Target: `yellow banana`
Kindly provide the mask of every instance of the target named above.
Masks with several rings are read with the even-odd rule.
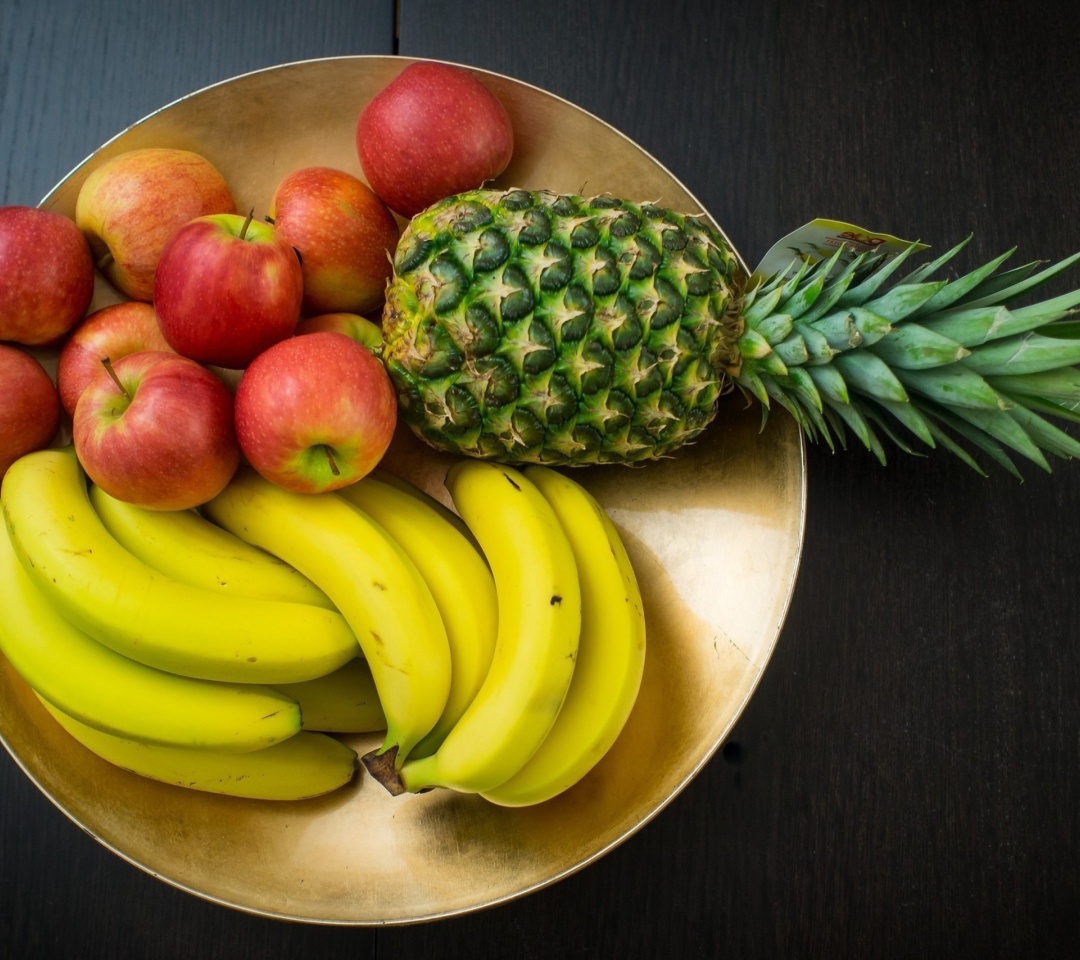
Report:
[[[19,563],[5,529],[0,529],[0,648],[14,669],[31,688],[80,721],[111,734],[161,744],[241,751],[264,747],[292,736],[301,728],[301,716],[297,701],[266,687],[189,679],[149,667],[114,652],[70,624],[48,603]]]
[[[357,640],[341,614],[307,604],[226,596],[168,578],[137,559],[109,534],[90,505],[85,478],[71,447],[29,453],[11,466],[4,478],[0,498],[11,541],[23,566],[39,589],[66,619],[109,647],[149,666],[200,679],[262,683],[295,682],[327,674],[357,655]]]
[[[94,484],[89,487],[90,501],[105,527],[120,544],[149,566],[179,581],[238,596],[305,603],[333,610],[326,595],[290,566],[216,526],[194,510],[170,511],[151,510],[118,500]]]
[[[326,676],[294,684],[276,685],[274,689],[296,700],[300,705],[303,729],[331,733],[364,733],[385,730],[387,725],[369,666],[363,658],[358,657]]]
[[[520,769],[540,745],[556,719],[570,684],[579,640],[581,613],[580,587],[572,549],[553,510],[535,486],[516,470],[486,461],[462,460],[452,466],[445,481],[458,512],[474,533],[487,558],[495,580],[499,612],[498,636],[492,664],[482,688],[440,747],[432,756],[404,761],[396,785],[380,765],[364,758],[370,772],[393,792],[443,786],[463,792],[485,792],[506,781]]]
[[[347,745],[328,735],[302,731],[285,741],[254,751],[235,753],[153,745],[114,736],[94,729],[67,715],[39,696],[44,707],[71,736],[96,755],[121,768],[157,781],[194,790],[243,798],[269,800],[300,800],[322,795],[344,786],[354,778],[357,768],[356,753]]]
[[[375,468],[368,476],[383,483],[394,487],[419,499],[433,507],[443,519],[451,524],[479,551],[479,547],[472,533],[462,519],[452,510],[413,483],[383,468]]]
[[[535,754],[512,778],[482,795],[499,805],[522,806],[543,802],[571,787],[595,766],[614,743],[629,716],[638,694],[645,662],[646,634],[642,601],[634,571],[615,526],[594,498],[575,481],[546,467],[530,466],[523,471],[551,504],[573,547],[582,589],[582,625],[577,660],[569,691],[555,724]]]
[[[425,756],[435,751],[474,697],[486,677],[494,649],[498,623],[498,610],[494,581],[487,564],[475,546],[444,515],[451,512],[414,485],[410,491],[404,487],[407,481],[389,482],[369,475],[337,493],[358,507],[387,531],[410,557],[428,585],[445,624],[451,657],[451,681],[446,705],[436,725],[410,752],[411,757]]]
[[[318,585],[352,626],[369,664],[387,721],[387,734],[380,752],[403,758],[440,718],[448,696],[451,671],[449,646],[444,625],[428,586],[401,547],[371,518],[336,494],[302,494],[289,492],[268,482],[250,468],[243,467],[220,494],[201,508],[207,517],[243,539],[280,557]]]

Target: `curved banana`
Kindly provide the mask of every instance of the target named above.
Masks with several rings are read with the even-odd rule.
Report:
[[[138,560],[108,533],[89,502],[85,478],[71,446],[27,454],[7,470],[0,493],[4,517],[17,556],[38,588],[66,619],[112,649],[150,666],[200,679],[262,683],[295,682],[327,674],[357,655],[357,639],[340,613],[304,604],[227,596],[170,579]]]
[[[376,468],[366,476],[384,483],[421,500],[433,508],[445,520],[452,525],[479,551],[479,546],[468,527],[459,515],[415,484],[383,468]]]
[[[130,772],[168,784],[215,794],[261,800],[301,800],[326,794],[351,782],[357,772],[357,756],[350,747],[329,735],[301,731],[289,739],[256,751],[235,753],[153,745],[114,736],[94,729],[67,715],[39,696],[44,707],[71,736],[99,757]]]
[[[112,734],[160,744],[240,751],[258,749],[293,736],[301,727],[301,716],[297,701],[263,686],[219,683],[182,677],[152,668],[113,652],[69,623],[48,603],[19,563],[5,529],[0,528],[0,648],[13,668],[32,689],[83,723]]]
[[[572,548],[555,514],[536,486],[515,470],[488,461],[462,460],[452,465],[445,482],[458,511],[478,539],[493,572],[499,604],[498,635],[492,665],[480,691],[437,751],[429,757],[406,760],[399,772],[399,783],[387,782],[380,767],[364,757],[365,766],[390,790],[415,792],[438,785],[464,792],[485,792],[506,781],[521,768],[546,737],[559,712],[573,676],[581,623],[581,599],[579,581]]]
[[[410,557],[429,587],[445,624],[451,658],[451,681],[446,705],[435,727],[410,751],[410,757],[426,756],[434,752],[474,698],[488,672],[494,649],[498,623],[498,608],[494,581],[486,562],[473,544],[443,514],[451,512],[417,487],[405,490],[406,481],[390,482],[369,475],[336,493],[360,508],[386,530]]]
[[[548,800],[575,784],[606,754],[623,728],[637,697],[645,663],[646,633],[642,601],[636,577],[619,534],[604,510],[586,490],[569,478],[546,467],[530,466],[523,471],[551,504],[572,545],[582,588],[582,614],[581,635],[575,670],[565,702],[549,734],[527,763],[510,779],[482,795],[488,800],[504,806],[524,806]]]
[[[330,733],[365,733],[385,730],[387,725],[369,666],[363,658],[358,657],[326,676],[295,684],[275,685],[274,689],[296,700],[300,705],[303,729]]]
[[[169,511],[151,510],[116,499],[92,483],[89,488],[90,501],[106,529],[123,546],[150,567],[181,582],[239,596],[304,603],[333,610],[333,606],[323,592],[287,564],[216,526],[194,510]]]
[[[242,467],[227,488],[201,508],[207,517],[243,539],[280,557],[318,585],[352,626],[372,672],[387,723],[387,734],[380,752],[403,759],[440,718],[448,696],[451,672],[450,654],[446,631],[430,590],[406,553],[383,529],[359,509],[333,493],[303,494],[289,492],[267,481],[250,468]]]

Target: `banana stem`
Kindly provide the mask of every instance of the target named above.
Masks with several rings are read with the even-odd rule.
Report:
[[[371,777],[380,784],[393,796],[399,796],[406,792],[396,765],[397,753],[397,747],[395,746],[384,752],[373,751],[361,756],[361,762]]]

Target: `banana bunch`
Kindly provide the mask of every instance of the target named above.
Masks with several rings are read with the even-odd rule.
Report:
[[[563,705],[539,748],[510,778],[482,792],[487,800],[505,806],[523,806],[542,802],[568,789],[593,768],[610,749],[627,721],[638,694],[645,664],[646,636],[644,609],[635,573],[616,527],[594,498],[567,477],[546,467],[527,466],[523,475],[537,487],[550,504],[571,545],[580,581],[581,599],[581,629],[574,671]]]
[[[90,500],[103,524],[122,546],[157,571],[194,586],[206,587],[216,592],[256,598],[290,600],[336,610],[325,593],[282,560],[251,545],[208,521],[196,511],[161,511],[144,509],[114,498],[93,484],[89,489]],[[370,671],[357,645],[352,659],[328,674],[270,685],[299,704],[304,729],[333,733],[366,733],[385,729],[385,720]]]
[[[227,531],[281,559],[321,587],[353,631],[370,669],[386,721],[386,734],[381,750],[405,757],[437,725],[450,695],[452,664],[447,628],[428,583],[405,548],[368,514],[339,495],[293,493],[271,483],[246,466],[241,468],[224,490],[200,509],[208,518]]]
[[[363,757],[367,770],[393,794],[444,787],[481,796],[503,806],[526,806],[550,799],[579,781],[610,748],[626,722],[640,687],[645,655],[645,621],[638,584],[619,533],[597,502],[579,484],[548,468],[535,466],[519,471],[485,461],[461,460],[449,470],[446,484],[458,513],[475,537],[493,573],[499,624],[490,666],[476,693],[434,751],[390,758],[382,751]]]
[[[488,565],[455,515],[417,487],[388,475],[371,475],[339,491],[339,495],[368,515],[401,545],[429,587],[444,625],[450,650],[450,680],[445,705],[434,727],[409,751],[411,757],[427,756],[435,751],[470,704],[487,675],[494,652],[498,623],[498,607],[494,580]]]
[[[0,537],[0,651],[64,729],[100,757],[146,776],[211,792],[268,799],[298,799],[324,793],[352,780],[357,768],[356,751],[325,733],[381,730],[383,718],[353,631],[318,588],[276,559],[228,535],[197,514],[148,511],[113,500],[88,484],[70,447],[28,454],[7,470],[0,493],[4,522]]]
[[[357,769],[357,754],[337,735],[382,733],[382,745],[362,758],[367,770],[394,795],[442,786],[510,807],[539,803],[565,791],[593,768],[619,735],[635,702],[645,662],[645,622],[636,578],[617,530],[593,497],[566,476],[538,465],[519,470],[467,459],[452,465],[445,482],[456,512],[405,480],[377,471],[341,491],[313,495],[289,493],[243,466],[223,492],[197,511],[150,511],[122,502],[89,484],[70,448],[32,453],[11,466],[0,490],[5,526],[0,533],[0,649],[61,727],[93,753],[139,775],[206,791],[273,800],[312,797],[350,783]]]
[[[340,613],[304,603],[229,595],[167,577],[140,560],[111,535],[89,501],[86,479],[71,447],[25,456],[7,471],[0,496],[6,525],[15,553],[43,596],[66,620],[114,651],[149,666],[188,677],[227,682],[274,683],[311,679],[332,671],[357,655],[356,637]]]

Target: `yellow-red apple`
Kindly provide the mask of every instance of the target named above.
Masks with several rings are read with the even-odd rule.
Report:
[[[76,455],[90,479],[115,498],[150,509],[179,510],[195,507],[217,495],[234,475],[240,456],[233,420],[233,396],[222,382],[202,365],[171,352],[146,351],[121,357],[111,368],[112,375],[96,378],[85,388],[76,405],[72,431]]]
[[[179,227],[198,216],[221,213],[235,213],[236,205],[227,182],[219,170],[207,158],[188,150],[158,147],[130,150],[109,159],[90,173],[79,190],[74,219],[89,241],[98,268],[114,287],[132,299],[149,301],[153,298],[155,269],[164,246]]]
[[[55,436],[59,424],[60,406],[56,390],[47,372],[37,359],[21,348],[0,344],[0,383],[3,389],[0,405],[0,478],[11,464],[23,455],[47,446]]]
[[[400,232],[397,221],[387,207],[365,183],[346,171],[314,165],[294,171],[281,180],[272,196],[269,215],[280,235],[300,252],[304,281],[303,313],[310,314],[344,311],[363,314],[378,309],[383,303],[386,284],[391,274],[391,255],[397,244]]]
[[[156,274],[153,302],[164,338],[176,352],[205,364],[234,369],[243,368],[263,350],[294,333],[300,314],[304,281],[298,254],[271,224],[237,215],[220,214],[197,218],[181,227],[165,246]]]
[[[28,206],[6,206],[0,208],[0,340],[30,345],[52,344],[68,332],[85,314],[93,295],[94,271],[90,248],[73,221],[61,214]]]
[[[150,304],[139,301],[128,301],[107,306],[90,314],[72,330],[62,346],[57,360],[56,383],[63,409],[72,416],[79,396],[94,377],[107,375],[101,362],[108,357],[112,363],[129,354],[151,350],[173,352],[161,333],[154,308]]]
[[[368,349],[342,333],[324,331],[293,337],[275,344],[255,359],[244,372],[235,396],[235,418],[238,441],[248,462],[267,480],[293,492],[316,493],[340,488],[359,480],[378,464],[393,437],[397,416],[396,395],[383,365]]]

